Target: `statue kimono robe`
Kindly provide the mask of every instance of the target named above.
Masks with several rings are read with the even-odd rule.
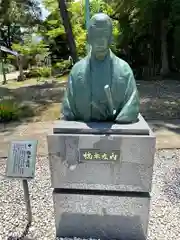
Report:
[[[66,120],[90,122],[95,121],[112,121],[118,123],[129,123],[136,122],[139,114],[139,97],[133,73],[129,65],[124,61],[116,56],[109,48],[112,38],[112,23],[110,18],[105,14],[100,13],[95,15],[91,20],[88,32],[88,42],[91,47],[90,53],[83,59],[76,63],[73,67],[69,76],[67,87],[65,94],[62,111]]]

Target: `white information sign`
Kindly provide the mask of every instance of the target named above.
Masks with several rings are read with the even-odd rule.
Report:
[[[12,141],[10,146],[7,163],[6,168],[6,176],[8,177],[25,179],[34,178],[35,174],[35,169],[37,150],[37,146],[38,142],[37,140],[27,141]]]

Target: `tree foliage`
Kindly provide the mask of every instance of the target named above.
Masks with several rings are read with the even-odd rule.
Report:
[[[180,66],[180,51],[179,47],[180,37],[180,0],[92,0],[90,3],[90,10],[91,16],[98,12],[103,12],[108,14],[113,19],[114,31],[114,41],[111,47],[116,54],[126,60],[131,66],[139,78],[153,77],[159,74],[163,76],[173,71],[179,72]],[[51,55],[52,59],[55,63],[64,59],[68,59],[70,52],[68,44],[67,37],[60,14],[58,0],[43,0],[43,4],[49,12],[48,17],[42,22],[39,7],[36,0],[2,0],[0,4],[0,33],[1,41],[5,46],[16,49],[22,53],[34,56],[36,52],[44,52],[47,48]],[[78,55],[79,59],[86,55],[86,36],[85,13],[84,0],[76,1],[70,0],[66,2],[75,40]],[[32,35],[29,29],[35,31],[33,27],[38,25],[38,33],[42,39],[41,43],[35,44],[24,40],[25,31],[22,34],[22,29],[28,30],[28,35]]]
[[[170,70],[173,71],[180,67],[178,63],[180,58],[179,54],[180,52],[177,47],[179,40],[180,34],[179,30],[180,18],[180,0],[110,0],[112,1],[106,0],[113,8],[113,13],[111,16],[119,21],[121,30],[120,35],[120,44],[128,53],[128,58],[134,57],[131,61],[136,61],[137,65],[141,64],[148,66],[149,70],[154,70],[153,74],[155,75],[157,71],[158,72],[165,76]],[[139,60],[136,55],[140,54]]]
[[[67,58],[70,53],[68,50],[67,41],[64,28],[62,24],[62,19],[61,19],[58,7],[57,0],[44,0],[44,4],[50,12],[49,15],[40,28],[41,33],[43,36],[46,42],[50,42],[51,47],[53,44],[53,52],[55,47],[59,49],[59,56]],[[86,42],[87,44],[86,35],[87,35],[85,23],[85,10],[84,1],[68,1],[68,8],[69,16],[71,21],[73,33],[75,39],[77,51],[78,55],[80,58],[86,55]],[[91,0],[90,3],[91,16],[98,12],[104,12],[110,15],[113,13],[111,6],[106,3],[102,0]],[[118,22],[114,20],[114,32],[115,40],[117,40],[119,34],[118,29]],[[111,47],[115,48],[115,44]]]
[[[11,49],[13,43],[23,42],[23,35],[27,29],[32,29],[34,25],[35,26],[40,23],[41,19],[41,10],[39,6],[39,3],[35,0],[1,0],[0,7],[0,44],[5,46]]]

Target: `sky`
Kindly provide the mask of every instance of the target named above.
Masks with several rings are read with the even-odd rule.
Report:
[[[48,13],[47,8],[46,10],[42,3],[42,0],[39,0],[40,5],[42,12],[42,16],[43,20],[48,16],[49,12]]]
[[[42,16],[43,20],[48,16],[49,12],[42,6],[41,5],[42,12]]]
[[[41,3],[40,4],[42,11],[42,18],[45,19],[48,15],[49,13],[45,8],[42,3],[42,0],[37,0]],[[76,2],[80,1],[82,0],[73,0]]]
[[[37,0],[40,2],[40,6],[42,10],[42,18],[44,19],[48,16],[49,12],[48,13],[47,8],[46,10],[42,3],[42,0]],[[77,2],[82,0],[73,0],[76,2]],[[91,1],[92,0],[90,0],[90,1]]]

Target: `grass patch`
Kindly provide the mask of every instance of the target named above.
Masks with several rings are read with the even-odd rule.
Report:
[[[36,78],[31,78],[33,79],[28,79],[24,81],[20,82],[17,82],[17,80],[8,80],[8,81],[6,85],[1,85],[1,87],[12,89],[14,89],[27,86],[35,85],[39,82],[38,81]]]
[[[42,77],[30,78],[23,81],[19,82],[15,79],[8,79],[6,85],[0,85],[0,107],[1,105],[0,114],[0,122],[4,122],[3,123],[16,121],[25,122],[47,121],[51,121],[59,119],[61,110],[61,104],[64,93],[63,90],[66,86],[66,81],[69,75],[62,75],[64,76],[50,77],[46,78]]]
[[[32,118],[31,119],[32,122],[39,122],[43,121],[42,122],[58,120],[60,117],[61,108],[61,104],[57,103],[53,103],[49,105],[45,108],[47,109],[42,110],[42,106],[38,106],[36,107],[36,111],[34,117]]]
[[[8,122],[22,120],[20,119],[34,116],[34,112],[32,108],[27,105],[25,105],[23,106],[18,103],[13,100],[15,99],[4,99],[0,101],[0,123],[6,123]]]
[[[53,78],[54,77],[50,78],[42,78],[44,77],[39,78],[35,78],[27,79],[21,82],[17,82],[16,80],[8,80],[7,84],[5,85],[1,85],[1,87],[12,89],[16,89],[22,87],[31,86],[43,83],[47,81],[47,83],[50,79],[56,81],[54,82],[60,83],[66,81],[67,81],[68,77],[68,75],[64,75],[64,76]]]
[[[64,75],[62,76],[54,78],[59,82],[67,81],[68,77],[68,75]]]

